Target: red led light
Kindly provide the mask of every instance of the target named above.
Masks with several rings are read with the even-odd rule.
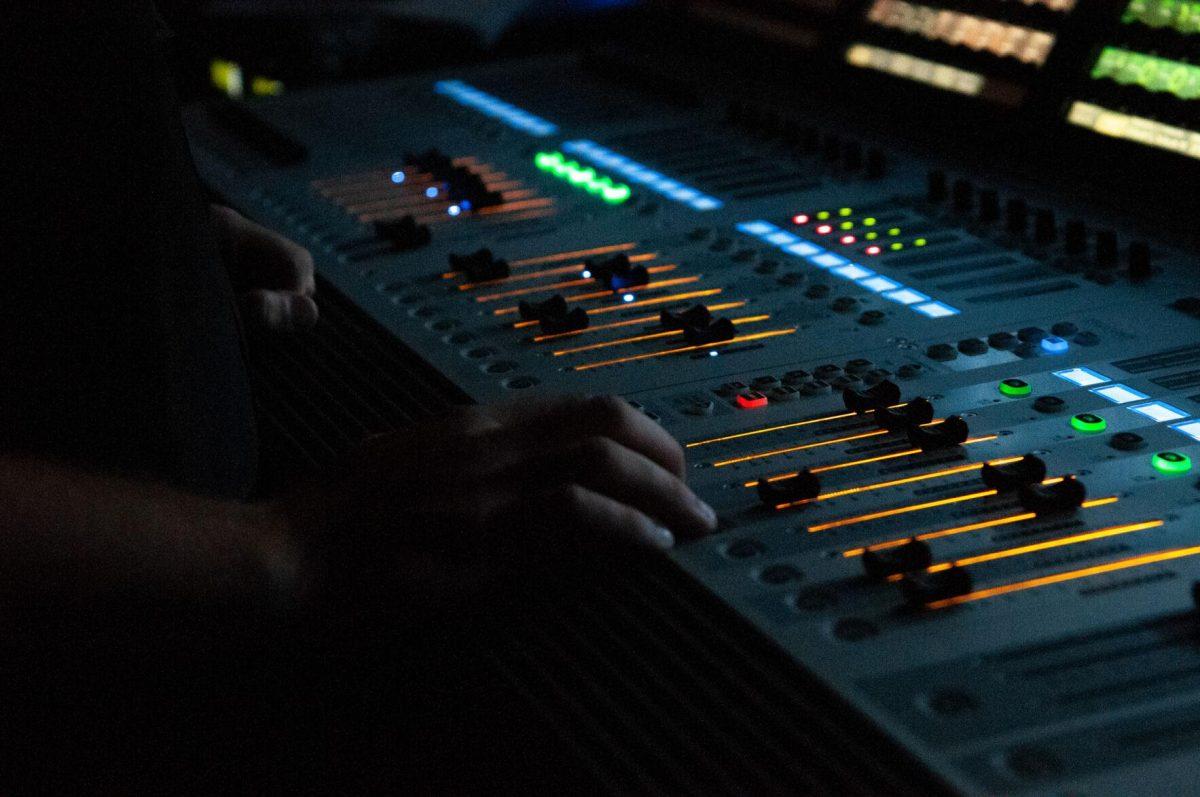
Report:
[[[856,236],[850,235],[846,235],[841,237],[840,242],[844,245],[850,245],[854,244],[857,240]]]
[[[877,245],[871,245],[866,248],[865,252],[870,255],[879,255],[883,249]]]
[[[767,406],[768,402],[768,397],[757,391],[747,391],[749,392],[739,393],[736,397],[736,401],[739,407],[743,409],[753,409]]]
[[[815,230],[816,232],[823,235],[831,233],[833,230],[832,226],[827,224],[816,227]]]
[[[797,225],[802,225],[807,224],[810,220],[809,215],[805,214],[798,214],[792,217],[792,222]]]

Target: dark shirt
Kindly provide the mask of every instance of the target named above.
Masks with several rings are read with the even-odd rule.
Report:
[[[0,24],[0,60],[6,85],[0,106],[0,423],[0,450],[30,452],[124,474],[162,479],[195,492],[244,497],[256,481],[257,449],[252,403],[230,283],[209,228],[208,211],[188,151],[170,73],[171,36],[148,0],[41,1]]]

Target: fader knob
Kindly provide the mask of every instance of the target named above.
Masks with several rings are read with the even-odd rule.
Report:
[[[849,387],[843,390],[843,399],[848,409],[860,414],[864,414],[878,408],[897,403],[900,399],[901,391],[895,383],[885,379],[864,390],[859,390]]]
[[[450,268],[465,275],[468,282],[481,282],[501,279],[509,276],[510,271],[507,261],[495,257],[490,249],[482,248],[468,255],[450,254],[448,258]]]
[[[1129,277],[1132,282],[1144,282],[1151,276],[1151,263],[1149,245],[1143,241],[1135,241],[1129,244],[1128,256]]]
[[[957,179],[953,185],[952,199],[953,209],[959,213],[966,213],[970,211],[973,203],[974,190],[970,181],[966,179]]]
[[[908,575],[900,582],[901,590],[910,605],[918,607],[923,605],[964,595],[972,591],[972,580],[969,572],[962,567],[954,566],[947,569],[934,572],[919,572]]]
[[[874,412],[874,422],[879,426],[893,432],[898,432],[910,427],[928,423],[932,420],[934,413],[933,405],[926,398],[918,397],[901,406],[895,407],[877,407]]]
[[[1073,511],[1082,504],[1086,496],[1086,490],[1083,484],[1073,476],[1065,476],[1062,481],[1050,485],[1038,484],[1031,484],[1021,487],[1019,491],[1019,500],[1024,509],[1039,515]]]
[[[1065,250],[1068,255],[1079,255],[1085,253],[1087,246],[1087,229],[1085,224],[1082,220],[1072,219],[1067,222],[1065,226]]]
[[[897,547],[879,550],[866,550],[861,557],[863,566],[867,576],[874,580],[882,581],[893,575],[908,573],[924,569],[932,563],[932,552],[928,544],[914,538]]]
[[[961,417],[956,415],[951,415],[941,423],[930,426],[910,426],[907,430],[907,436],[910,443],[923,451],[939,450],[961,445],[969,435],[969,427]]]
[[[947,181],[946,174],[939,170],[931,170],[927,176],[927,200],[932,203],[939,203],[945,200],[947,196]]]
[[[1057,228],[1054,211],[1047,209],[1040,209],[1035,212],[1034,227],[1034,239],[1037,244],[1044,246],[1052,244],[1057,239]]]
[[[1013,198],[1007,202],[1005,211],[1007,232],[1014,235],[1023,235],[1026,231],[1028,223],[1028,209],[1025,201],[1018,198]]]
[[[1095,267],[1102,270],[1116,269],[1118,263],[1118,244],[1116,232],[1110,230],[1104,230],[1097,233],[1095,245]]]
[[[427,245],[431,240],[431,234],[427,225],[417,223],[413,215],[406,215],[398,219],[389,219],[374,221],[374,228],[377,234],[382,238],[390,242],[396,250],[401,251],[414,249]]]
[[[756,486],[758,495],[764,505],[774,507],[780,504],[813,499],[820,495],[820,480],[806,468],[792,476],[770,480],[764,477],[759,479]]]
[[[1002,493],[1015,491],[1026,485],[1037,484],[1045,479],[1047,469],[1044,461],[1033,455],[1025,455],[1019,461],[994,465],[990,463],[984,465],[981,471],[981,478],[985,485]]]
[[[994,223],[1000,218],[1000,210],[999,199],[997,191],[993,189],[980,190],[979,196],[978,211],[978,219],[981,223],[988,224]]]

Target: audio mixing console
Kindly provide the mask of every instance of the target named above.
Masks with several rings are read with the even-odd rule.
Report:
[[[723,518],[719,533],[673,551],[676,563],[915,753],[946,781],[967,792],[1192,790],[1200,756],[1200,654],[1194,585],[1200,577],[1200,314],[1194,255],[1071,198],[974,175],[969,166],[812,130],[813,112],[794,137],[768,139],[745,132],[774,118],[768,108],[714,98],[684,107],[658,103],[562,58],[503,64],[443,75],[326,89],[258,104],[249,147],[198,109],[189,120],[204,178],[244,211],[313,248],[321,275],[475,399],[485,402],[551,391],[618,392],[686,444],[692,484]],[[995,2],[1021,12],[984,47],[970,45],[959,19],[932,22],[922,7],[897,0],[876,0],[860,37],[844,43],[845,64],[966,93],[1019,102],[1025,78],[1052,54],[1056,21],[1074,2]],[[1067,131],[1085,125],[1117,138],[1151,137],[1195,158],[1197,132],[1156,133],[1105,92],[1131,68],[1115,46],[1100,50],[1060,122]],[[971,69],[922,65],[932,49],[898,62],[898,44],[926,24],[952,47],[971,46]],[[1138,16],[1194,34],[1195,17],[1169,15],[1152,0],[1134,0],[1125,18],[1129,47],[1145,39]],[[1170,84],[1177,95],[1196,96],[1188,72]]]

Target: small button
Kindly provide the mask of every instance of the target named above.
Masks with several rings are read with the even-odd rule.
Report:
[[[719,237],[709,247],[710,251],[721,252],[729,250],[732,246],[732,240],[726,237]]]
[[[800,392],[807,396],[813,396],[826,394],[831,392],[831,385],[827,382],[819,379],[807,382],[799,386]]]
[[[811,379],[809,372],[802,370],[793,370],[785,373],[783,379],[784,383],[792,385],[799,385]]]
[[[759,389],[771,387],[779,384],[779,379],[772,375],[762,375],[764,376],[755,377],[751,383],[754,387]]]
[[[764,275],[770,275],[776,273],[781,265],[777,261],[771,260],[767,260],[760,263],[755,267],[754,271],[759,274]]]
[[[1132,432],[1118,432],[1112,436],[1109,445],[1116,450],[1125,451],[1135,451],[1145,447],[1146,443],[1145,439],[1141,436]]]
[[[1047,354],[1054,355],[1066,353],[1069,349],[1069,345],[1067,341],[1060,337],[1051,335],[1041,339],[1040,346],[1042,353]]]
[[[1078,327],[1074,323],[1067,321],[1055,323],[1051,328],[1051,331],[1054,335],[1066,338],[1072,336],[1078,331]]]
[[[897,376],[902,379],[912,379],[918,377],[924,369],[922,365],[918,363],[908,363],[899,367],[897,371]]]
[[[990,334],[987,339],[988,343],[992,348],[1000,350],[1010,350],[1016,347],[1018,340],[1012,333],[1006,332],[998,332]]]
[[[772,388],[768,391],[769,397],[772,402],[782,402],[796,400],[799,396],[799,392],[795,387],[787,385],[780,385]]]
[[[957,358],[958,354],[954,347],[948,344],[943,343],[930,345],[927,349],[926,354],[930,359],[941,362],[953,360]]]
[[[731,259],[735,262],[748,262],[754,259],[756,252],[752,249],[741,249],[736,251],[731,255]]]
[[[739,559],[743,559],[750,558],[764,552],[765,546],[757,540],[751,539],[743,539],[733,541],[726,546],[725,551],[726,555],[732,558]]]
[[[825,284],[812,284],[805,291],[805,296],[810,299],[821,299],[827,297],[831,291],[830,286]]]
[[[743,391],[747,390],[748,386],[744,383],[739,381],[735,381],[722,384],[715,391],[718,395],[727,396],[732,396]]]
[[[858,385],[861,381],[859,377],[848,374],[844,374],[832,380],[830,384],[833,389],[842,390]]]
[[[1099,337],[1096,333],[1089,331],[1084,331],[1076,335],[1071,341],[1079,345],[1088,347],[1098,345],[1100,341]]]
[[[789,287],[803,284],[806,278],[804,274],[799,272],[790,272],[780,276],[776,280],[778,284]],[[826,293],[829,291],[826,287]]]
[[[868,310],[861,314],[858,319],[858,323],[865,326],[880,326],[886,319],[886,314],[880,310]]]
[[[958,341],[957,350],[967,356],[976,356],[985,354],[988,350],[988,344],[980,338],[969,338]]]
[[[831,308],[834,312],[841,313],[849,313],[855,311],[859,305],[859,300],[853,297],[848,297],[844,296],[835,298],[831,304]]]
[[[870,360],[860,358],[854,359],[847,362],[844,369],[847,373],[856,374],[860,374],[872,368],[873,364]]]
[[[757,391],[750,391],[741,393],[736,396],[736,402],[739,407],[743,409],[755,409],[767,406],[768,402],[767,396]]]
[[[1019,330],[1017,334],[1018,338],[1023,342],[1040,342],[1043,338],[1047,337],[1046,331],[1038,327],[1026,327]]]
[[[1032,391],[1031,386],[1024,380],[1017,378],[1007,378],[999,382],[998,388],[1001,393],[1006,396],[1015,398],[1029,396]]]
[[[1033,409],[1038,412],[1045,413],[1055,413],[1061,411],[1065,406],[1065,401],[1059,397],[1050,395],[1038,397],[1033,403]]]
[[[1102,432],[1107,428],[1107,421],[1102,417],[1093,413],[1082,413],[1076,415],[1071,418],[1071,425],[1075,430],[1083,433],[1092,434]]]
[[[875,385],[891,376],[891,372],[885,369],[877,368],[866,372],[862,377],[865,384],[870,385]]]
[[[798,582],[804,578],[803,573],[797,568],[791,565],[783,564],[776,564],[764,568],[759,575],[759,580],[766,584],[777,585]]]
[[[814,374],[818,379],[827,380],[834,378],[842,373],[842,368],[834,364],[824,364],[814,369]]]

